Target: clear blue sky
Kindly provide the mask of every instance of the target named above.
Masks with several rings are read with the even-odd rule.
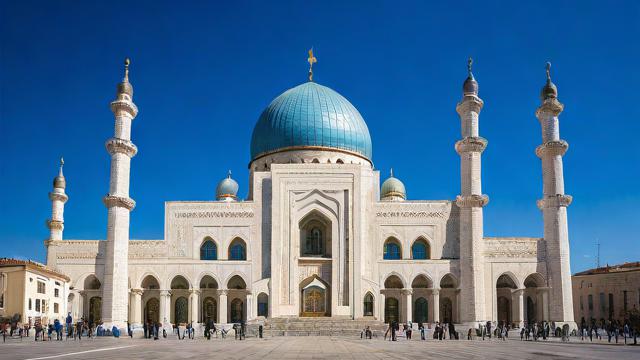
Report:
[[[281,92],[306,80],[308,47],[315,46],[317,59],[315,80],[340,92],[360,110],[372,132],[374,165],[386,176],[391,166],[406,185],[410,199],[453,199],[459,192],[459,159],[452,145],[460,138],[460,125],[455,109],[466,74],[466,58],[473,55],[475,73],[485,105],[481,115],[480,132],[490,143],[483,155],[483,191],[492,198],[485,210],[485,236],[542,236],[542,218],[535,204],[542,192],[541,165],[533,150],[541,141],[541,129],[534,114],[545,79],[544,63],[553,62],[552,75],[566,109],[561,116],[561,137],[571,145],[564,159],[566,191],[575,197],[569,215],[573,272],[594,266],[597,240],[601,241],[601,263],[640,260],[640,210],[639,94],[640,82],[640,3],[636,1],[463,2],[337,1],[248,2],[14,1],[1,0],[0,11],[0,147],[0,255],[45,260],[46,219],[50,217],[49,193],[60,155],[65,155],[69,199],[65,211],[65,239],[105,239],[107,212],[100,199],[108,192],[109,158],[103,142],[112,135],[114,121],[108,105],[121,78],[123,57],[130,56],[134,99],[141,110],[133,125],[133,140],[140,152],[132,161],[131,195],[138,203],[132,215],[131,237],[137,239],[163,239],[164,200],[213,200],[216,184],[231,168],[244,197],[247,193],[249,146],[252,129],[262,109]]]

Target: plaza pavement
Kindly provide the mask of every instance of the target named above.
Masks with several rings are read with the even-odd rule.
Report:
[[[4,344],[0,342],[0,359],[23,360],[68,359],[261,359],[414,359],[528,359],[640,359],[640,346],[628,346],[603,343],[591,344],[573,340],[569,343],[551,342],[523,342],[518,339],[504,342],[495,339],[490,341],[475,340],[471,341],[451,341],[419,340],[391,342],[379,339],[365,340],[350,338],[326,337],[276,337],[263,339],[252,338],[242,341],[237,341],[232,338],[206,340],[201,338],[194,340],[184,340],[170,339],[154,341],[146,339],[110,338],[85,339],[81,341],[43,342],[34,342],[32,338],[20,340],[13,339]]]

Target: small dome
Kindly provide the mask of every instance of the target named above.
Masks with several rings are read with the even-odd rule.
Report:
[[[393,170],[391,170],[390,177],[382,183],[381,192],[381,199],[387,201],[401,201],[406,200],[406,192],[404,184],[398,179],[393,176]]]
[[[478,93],[479,86],[473,75],[472,70],[473,59],[469,57],[467,64],[468,72],[468,76],[466,80],[464,81],[463,86],[463,95],[477,95]]]
[[[542,101],[552,98],[552,99],[556,99],[558,95],[558,91],[556,86],[551,80],[550,73],[551,63],[547,62],[546,70],[547,76],[547,81],[544,87],[542,88],[540,96]]]
[[[53,183],[53,187],[59,189],[63,189],[63,191],[66,187],[66,182],[65,178],[63,174],[63,169],[64,161],[62,157],[60,160],[60,165],[59,172],[58,176],[55,177]]]
[[[320,149],[344,151],[366,159],[370,161],[372,157],[372,147],[370,134],[367,125],[358,110],[345,98],[330,88],[318,84],[314,82],[307,82],[286,91],[273,100],[269,106],[263,111],[253,131],[251,143],[251,159],[255,160],[262,156],[276,152],[299,149]]]
[[[239,187],[238,183],[233,179],[231,177],[231,172],[230,170],[227,177],[219,182],[216,188],[216,196],[217,200],[222,201],[232,201],[237,199],[237,194]]]
[[[65,189],[66,187],[66,181],[64,176],[60,175],[54,178],[53,184],[54,188]]]

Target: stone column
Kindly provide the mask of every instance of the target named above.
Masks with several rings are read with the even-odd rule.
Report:
[[[412,289],[403,289],[401,294],[405,295],[406,307],[405,306],[406,311],[405,316],[405,322],[409,323],[408,322],[413,320],[412,315],[412,292],[413,294]]]
[[[132,297],[131,301],[132,305],[130,310],[131,312],[131,317],[130,321],[133,327],[140,327],[142,324],[142,297],[143,289],[132,289],[131,291]]]
[[[84,316],[84,304],[86,296],[87,296],[86,291],[79,291],[77,294],[77,301],[76,312],[75,316],[73,316],[74,321],[77,321],[74,319],[79,319],[79,318]]]
[[[246,321],[250,320],[254,318],[254,308],[253,299],[251,291],[247,291],[246,300],[247,308]]]
[[[160,293],[160,298],[159,321],[164,324],[164,323],[169,322],[170,312],[168,312],[168,311],[170,304],[168,304],[169,300],[169,295],[170,297],[169,291],[165,290],[161,290]]]
[[[191,308],[191,318],[190,316],[191,321],[195,324],[199,323],[199,314],[200,290],[196,289],[192,289],[191,292],[190,298]]]
[[[512,291],[512,304],[513,322],[516,324],[518,328],[522,328],[524,325],[524,289],[516,289]]]
[[[568,148],[568,143],[560,138],[559,131],[559,115],[563,110],[564,106],[557,99],[557,87],[551,82],[550,73],[550,63],[547,63],[547,82],[541,92],[542,103],[536,111],[536,116],[541,124],[542,134],[542,144],[536,148],[536,155],[542,160],[543,184],[543,197],[536,203],[543,213],[544,235],[546,247],[546,254],[547,270],[549,274],[549,285],[551,289],[551,296],[550,321],[555,321],[558,326],[569,324],[572,329],[578,329],[574,320],[570,260],[569,242],[567,216],[567,207],[572,203],[572,197],[565,194],[562,159]]]
[[[432,301],[434,309],[433,314],[433,321],[434,323],[439,321],[439,315],[440,310],[439,303],[439,289],[434,289],[432,292]]]
[[[227,300],[228,290],[224,289],[222,289],[218,291],[219,295],[218,308],[219,313],[218,320],[219,318],[219,323],[224,324],[228,323],[227,322],[227,312],[228,314]]]
[[[386,298],[385,294],[381,292],[379,297],[378,300],[378,320],[385,322],[385,299]]]
[[[451,320],[455,323],[459,323],[461,318],[460,298],[460,289],[457,289],[455,293],[455,306],[454,308],[456,313],[455,314],[454,319]]]
[[[549,321],[548,304],[548,299],[549,289],[545,288],[541,290],[542,294],[542,320]]]
[[[136,105],[132,102],[133,89],[128,79],[128,71],[129,59],[125,63],[125,75],[123,80],[117,87],[117,98],[110,105],[115,118],[115,126],[114,137],[106,141],[106,148],[111,157],[111,171],[109,193],[102,199],[108,210],[107,233],[105,257],[102,305],[102,316],[106,329],[116,325],[126,335],[126,326],[128,303],[128,258],[130,211],[134,208],[135,202],[129,197],[130,165],[131,158],[137,153],[137,148],[131,141],[131,124],[138,112]]]
[[[460,157],[461,183],[461,193],[456,199],[456,204],[460,209],[460,245],[461,301],[464,312],[462,321],[469,324],[474,324],[485,319],[484,259],[483,254],[484,245],[483,230],[483,208],[489,201],[488,197],[482,193],[481,182],[481,155],[487,145],[487,140],[479,136],[479,113],[483,106],[483,102],[478,96],[478,85],[471,72],[471,59],[469,59],[469,74],[463,85],[463,99],[455,106],[460,118],[462,139],[456,142],[455,148]]]

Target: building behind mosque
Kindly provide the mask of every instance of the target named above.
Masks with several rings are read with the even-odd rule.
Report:
[[[129,195],[130,163],[138,150],[131,140],[131,124],[137,114],[127,59],[123,81],[119,83],[111,109],[115,118],[115,135],[105,143],[112,160],[109,193],[103,200],[109,214],[106,240],[63,240],[66,180],[61,169],[49,196],[53,207],[47,250],[47,265],[71,277],[67,307],[76,319],[82,315],[89,321],[125,327],[128,320],[136,329],[147,321],[175,324],[212,320],[217,323],[298,321],[302,318],[329,318],[334,321],[405,322],[451,322],[471,327],[488,320],[516,324],[545,320],[574,327],[567,218],[571,197],[564,193],[562,158],[569,145],[560,139],[558,115],[564,110],[547,70],[547,81],[541,92],[541,103],[536,112],[542,131],[542,144],[534,150],[542,162],[543,192],[538,204],[544,219],[544,238],[483,236],[483,208],[489,202],[481,187],[481,155],[488,142],[479,134],[479,115],[483,105],[469,62],[468,77],[464,82],[460,102],[455,107],[460,118],[461,138],[452,142],[461,160],[461,190],[456,199],[430,200],[409,200],[402,181],[392,174],[382,182],[373,164],[373,148],[366,122],[355,107],[339,93],[313,81],[311,67],[308,81],[278,95],[258,118],[252,135],[248,197],[238,200],[238,184],[229,173],[218,185],[216,200],[166,202],[163,240],[134,240],[129,238],[130,213],[136,205]],[[311,66],[316,59],[310,54]]]

